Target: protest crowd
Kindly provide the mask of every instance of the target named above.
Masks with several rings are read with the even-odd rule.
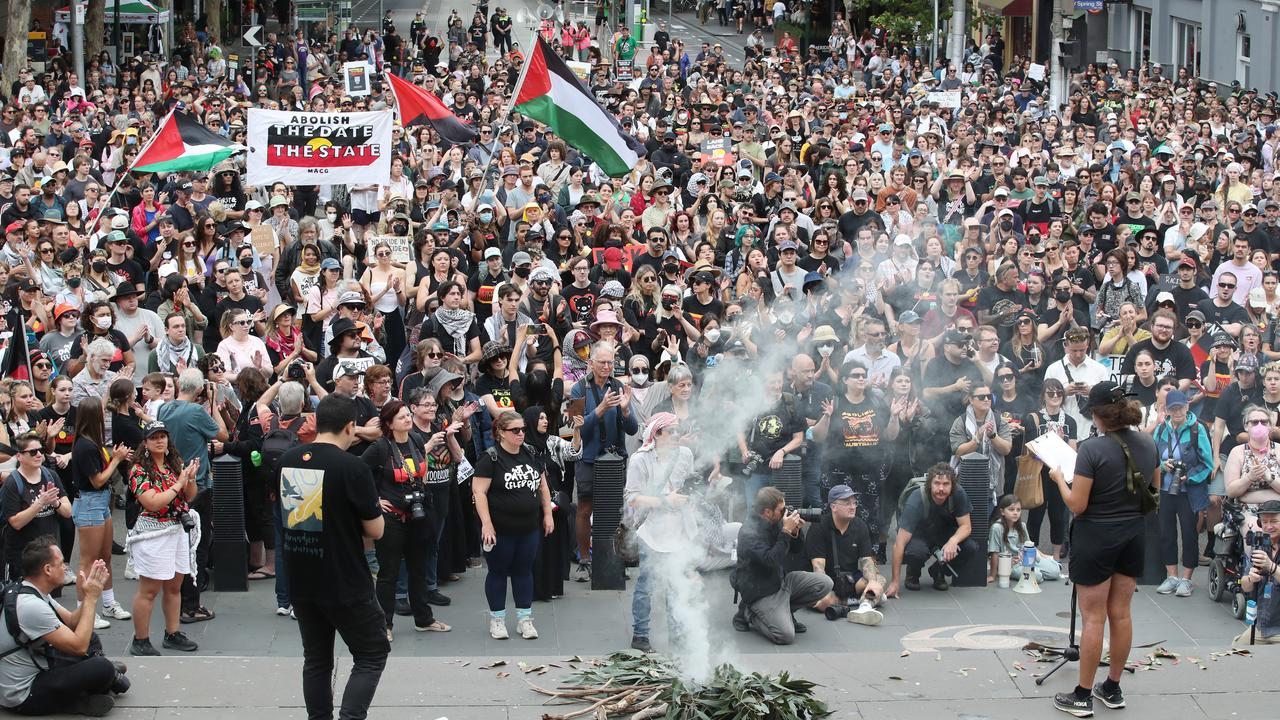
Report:
[[[7,340],[0,367],[0,499],[6,576],[81,605],[43,618],[69,633],[133,622],[132,655],[198,649],[182,627],[217,620],[200,598],[209,588],[216,463],[239,462],[249,581],[275,583],[275,614],[304,621],[334,616],[334,602],[367,595],[375,611],[332,620],[392,642],[398,615],[426,633],[477,622],[506,639],[509,583],[518,636],[536,638],[533,600],[550,601],[593,576],[593,490],[609,461],[626,463],[621,532],[639,546],[631,646],[647,650],[657,556],[697,544],[697,570],[732,567],[740,604],[714,620],[788,644],[819,614],[874,626],[885,599],[948,588],[969,565],[994,586],[1000,558],[1035,544],[1038,578],[1070,577],[1071,512],[1029,443],[1051,433],[1070,449],[1096,432],[1088,409],[1096,386],[1123,387],[1158,449],[1160,547],[1170,603],[1209,585],[1210,571],[1239,570],[1243,589],[1267,585],[1264,559],[1251,575],[1214,526],[1280,531],[1280,216],[1277,93],[1215,86],[1184,73],[1095,63],[1069,72],[1065,107],[1051,107],[1042,69],[988,37],[961,67],[916,56],[913,43],[836,18],[823,53],[772,33],[777,5],[729,3],[721,19],[753,27],[740,67],[717,44],[686,45],[663,25],[642,43],[601,20],[543,24],[535,38],[501,7],[487,17],[459,7],[441,35],[424,23],[331,33],[269,27],[252,69],[229,75],[225,52],[198,26],[182,25],[169,53],[90,58],[79,78],[65,49],[0,92],[0,283]],[[280,161],[273,129],[258,146],[251,116],[360,113],[391,125],[387,172],[347,183],[253,182],[252,163]],[[567,86],[609,120],[594,127],[539,116],[539,103]],[[32,679],[0,682],[0,704],[36,712],[54,691]],[[1257,609],[1257,641],[1280,641],[1280,609],[1268,590]],[[452,604],[450,586],[482,577],[488,615]],[[990,484],[977,495],[958,486],[960,460],[985,461]],[[548,70],[550,95],[519,81],[529,52]],[[800,492],[776,490],[775,475],[797,468]],[[132,608],[117,601],[112,585],[137,580]],[[102,665],[98,699],[125,676]],[[980,544],[968,532],[977,517],[993,528]],[[359,61],[368,73],[353,80],[343,64]],[[179,136],[179,153],[156,156]]]

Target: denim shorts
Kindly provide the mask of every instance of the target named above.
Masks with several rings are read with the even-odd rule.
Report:
[[[76,527],[94,527],[103,525],[111,516],[110,501],[111,493],[109,488],[100,490],[88,491],[81,491],[80,495],[73,503],[72,519]]]

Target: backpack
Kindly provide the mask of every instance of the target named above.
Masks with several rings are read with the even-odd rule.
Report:
[[[899,514],[901,514],[910,498],[913,493],[919,493],[922,495],[927,492],[926,481],[925,476],[915,477],[910,479],[900,494],[897,503]]]
[[[40,597],[39,591],[32,587],[24,584],[22,580],[5,582],[0,590],[3,594],[3,604],[0,608],[4,616],[5,629],[17,645],[13,648],[0,654],[0,658],[6,657],[24,649],[30,651],[30,647],[35,641],[22,639],[21,632],[19,625],[16,606],[19,595],[28,595]],[[51,646],[46,645],[46,656],[52,667],[52,660],[49,656],[47,651]],[[37,654],[32,653],[33,662]]]
[[[295,418],[285,425],[280,425],[280,418],[279,414],[273,414],[268,432],[263,437],[260,453],[263,461],[262,467],[274,476],[277,471],[279,459],[286,451],[299,445],[300,441],[297,432],[306,418],[302,416]]]

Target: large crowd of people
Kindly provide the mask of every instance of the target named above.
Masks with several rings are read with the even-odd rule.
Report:
[[[159,597],[165,650],[196,651],[182,626],[216,619],[200,600],[209,585],[214,463],[240,463],[250,581],[275,582],[275,612],[303,624],[309,706],[327,689],[321,624],[361,638],[351,687],[371,696],[399,614],[427,633],[478,620],[451,603],[449,584],[482,572],[490,636],[507,639],[508,585],[520,637],[537,638],[532,607],[592,578],[592,516],[607,508],[640,544],[632,645],[648,650],[651,595],[664,593],[657,557],[696,545],[688,573],[732,565],[741,601],[732,625],[787,644],[805,630],[799,607],[873,626],[885,599],[920,590],[924,570],[942,591],[970,568],[995,583],[1000,557],[1038,543],[1040,577],[1072,576],[1072,497],[1026,445],[1051,432],[1071,447],[1126,424],[1094,420],[1115,387],[1141,410],[1133,427],[1155,440],[1162,561],[1168,573],[1158,592],[1187,598],[1223,546],[1214,526],[1280,498],[1280,140],[1276,92],[1218,87],[1179,71],[1098,63],[1070,71],[1065,107],[1051,107],[1041,72],[994,36],[969,44],[962,67],[917,56],[914,44],[835,15],[833,36],[804,50],[770,27],[789,10],[782,0],[770,7],[721,2],[721,23],[756,23],[742,65],[729,62],[721,45],[658,33],[642,44],[598,18],[540,29],[564,56],[592,63],[583,82],[646,151],[625,176],[609,177],[568,138],[529,118],[505,114],[527,50],[507,10],[452,13],[442,34],[423,20],[339,33],[271,27],[250,68],[236,72],[202,27],[183,24],[168,53],[91,57],[79,77],[64,47],[0,92],[0,283],[7,340],[0,394],[6,573],[48,595],[74,583],[79,612],[19,612],[23,627],[61,634],[48,644],[85,653],[84,627],[133,621],[132,655],[156,655],[150,620]],[[395,125],[390,176],[355,185],[249,186],[240,155],[203,171],[139,172],[131,164],[170,110],[243,144],[248,108],[395,112],[386,72],[428,89],[477,133],[474,143],[453,145],[427,124]],[[0,704],[32,712],[48,709],[57,689],[7,655]],[[624,507],[593,507],[598,470],[626,463]],[[1280,641],[1280,592],[1257,607],[1256,640]],[[370,95],[345,96],[341,65],[362,59],[373,69]],[[80,700],[128,689],[117,669],[98,665]],[[961,457],[985,461],[990,484],[976,493],[956,481]],[[1275,557],[1257,554],[1241,588],[1263,587]],[[113,584],[138,578],[132,609],[116,600]],[[990,541],[972,536],[973,513],[993,523]],[[802,479],[793,496],[774,481],[792,470]],[[1277,505],[1258,527],[1275,534]]]

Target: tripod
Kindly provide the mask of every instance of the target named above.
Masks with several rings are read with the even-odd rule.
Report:
[[[1077,607],[1077,585],[1072,582],[1072,589],[1070,607],[1071,613],[1068,644],[1067,648],[1045,648],[1055,654],[1059,655],[1059,659],[1055,665],[1042,675],[1035,679],[1035,684],[1040,687],[1052,675],[1069,662],[1079,662],[1080,652],[1076,637]]]

